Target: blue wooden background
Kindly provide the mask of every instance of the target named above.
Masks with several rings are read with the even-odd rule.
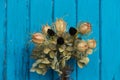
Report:
[[[34,61],[30,59],[31,49],[32,48],[29,44],[30,36],[31,33],[40,31],[41,29],[41,25],[46,24],[46,23],[51,24],[57,18],[65,17],[64,18],[64,19],[68,24],[68,28],[71,26],[76,26],[76,23],[82,21],[88,21],[92,23],[93,29],[93,34],[88,38],[95,38],[97,41],[97,46],[96,50],[93,55],[90,56],[90,62],[85,68],[81,69],[80,69],[75,65],[77,64],[74,65],[75,69],[73,73],[72,72],[72,77],[76,80],[120,80],[120,27],[120,0],[0,0],[0,80],[55,80],[57,77],[56,73],[51,70],[49,70],[45,76],[41,76],[35,73],[30,73],[29,70],[33,62]]]

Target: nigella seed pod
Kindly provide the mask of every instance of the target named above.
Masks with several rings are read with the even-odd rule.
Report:
[[[48,31],[47,32],[49,36],[54,36],[55,34],[55,33],[52,29],[48,29]]]
[[[95,48],[96,46],[96,41],[93,39],[89,40],[88,41],[88,47],[91,48]]]
[[[77,47],[78,51],[83,52],[87,50],[88,48],[87,42],[86,42],[83,40],[81,40],[78,44],[77,42]]]
[[[91,24],[87,22],[83,23],[79,26],[78,31],[82,34],[89,34],[87,33],[91,32]]]
[[[44,36],[42,36],[44,35],[40,33],[36,33],[32,35],[32,41],[37,44],[40,44],[44,42],[45,40]]]
[[[71,27],[70,26],[69,32],[71,36],[74,36],[77,32],[77,30],[75,28]]]
[[[55,23],[56,31],[60,34],[61,34],[65,32],[66,28],[66,22],[64,20],[60,19],[58,19],[58,21],[57,19]]]
[[[57,44],[61,45],[64,44],[64,39],[61,37],[60,36],[57,40]]]
[[[42,28],[42,30],[43,34],[47,35],[47,32],[49,28],[50,30],[50,26],[48,25],[44,25]]]

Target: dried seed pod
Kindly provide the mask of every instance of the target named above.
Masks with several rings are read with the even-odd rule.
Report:
[[[70,38],[70,34],[67,32],[65,32],[62,37],[66,40],[68,40]]]
[[[65,60],[69,60],[71,57],[71,55],[68,55],[64,57]]]
[[[65,50],[63,53],[63,56],[66,56],[68,53],[69,52]]]
[[[86,22],[84,23],[83,23],[78,27],[78,31],[82,34],[86,34],[90,32],[91,31],[91,27],[90,23]]]
[[[64,68],[66,64],[66,60],[64,59],[62,59],[61,64],[62,68]]]
[[[47,32],[48,35],[50,36],[54,36],[55,34],[55,33],[52,29],[48,29]]]
[[[36,68],[32,68],[31,67],[30,72],[35,72],[36,70]]]
[[[44,64],[39,64],[39,66],[37,67],[42,68],[46,68],[46,65]]]
[[[52,50],[49,54],[50,58],[54,58],[55,56],[55,52],[53,51]]]
[[[41,74],[43,73],[42,69],[38,69],[40,68],[36,69],[36,73]]]
[[[78,61],[77,63],[80,68],[82,68],[86,65]]]
[[[77,49],[81,52],[83,52],[88,49],[88,47],[87,43],[83,40],[81,40],[77,45]]]
[[[35,62],[39,64],[40,63],[46,64],[50,64],[51,62],[46,58],[42,58],[44,59],[39,59]]]
[[[65,49],[68,51],[73,51],[73,47],[71,46],[69,46]]]
[[[60,37],[58,37],[57,42],[58,45],[63,45],[64,43],[64,38]]]
[[[58,61],[56,56],[55,55],[53,62],[52,60],[50,67],[51,65],[51,68],[55,70],[56,68],[56,64]]]
[[[48,47],[52,50],[56,50],[56,45],[54,44],[49,44]]]
[[[61,19],[57,19],[55,23],[55,25],[57,33],[61,34],[65,32],[66,30],[66,22],[65,21]]]
[[[33,69],[34,68],[40,63],[36,63],[36,62],[32,64]]]
[[[72,27],[70,27],[69,32],[71,36],[74,36],[77,32],[76,28]]]
[[[51,29],[49,25],[44,25],[42,28],[42,32],[46,35],[47,35],[48,29]]]
[[[86,54],[92,54],[93,52],[93,50],[91,49],[87,49],[86,52]]]
[[[65,50],[66,46],[67,45],[61,45],[59,49],[60,52],[63,52]]]
[[[44,67],[42,70],[42,75],[45,75],[47,71],[46,67],[45,69]]]
[[[48,54],[50,51],[50,49],[48,48],[44,48],[43,52],[46,54]]]
[[[36,33],[32,35],[32,41],[37,44],[40,44],[44,42],[45,40],[45,36],[44,38],[43,34],[39,33]]]
[[[59,51],[62,52],[65,50],[63,48],[59,48]]]
[[[41,63],[46,64],[50,64],[51,62],[46,58],[44,58]]]
[[[89,60],[89,58],[88,57],[84,57],[80,60],[79,61],[81,62],[85,64],[85,65],[88,64]]]
[[[96,41],[93,39],[89,40],[88,41],[88,47],[91,48],[95,48],[96,46]]]
[[[89,60],[89,58],[87,57],[83,57],[82,59],[77,62],[77,63],[80,68],[82,68],[86,65],[88,64]]]

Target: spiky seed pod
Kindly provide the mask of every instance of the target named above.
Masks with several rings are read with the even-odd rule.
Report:
[[[90,32],[91,32],[91,27],[90,23],[86,22],[84,23],[83,23],[78,27],[78,31],[82,34],[86,34]]]
[[[64,39],[62,37],[58,37],[57,42],[58,45],[60,45],[64,44]]]
[[[32,41],[37,44],[40,44],[44,42],[45,40],[45,36],[44,38],[43,34],[39,33],[36,33],[32,35]]]
[[[48,29],[47,32],[49,36],[54,36],[55,34],[55,33],[52,29]]]
[[[57,19],[55,23],[55,25],[57,33],[61,35],[62,34],[66,31],[66,22],[65,21],[61,19]]]
[[[77,32],[77,31],[74,27],[70,27],[69,32],[71,36],[74,36]]]
[[[88,47],[87,42],[86,42],[83,40],[81,40],[77,45],[77,49],[81,52],[83,52],[88,49]]]
[[[88,47],[91,48],[95,48],[96,46],[96,41],[93,39],[89,40],[88,41]]]
[[[48,29],[51,29],[49,25],[44,25],[42,28],[42,33],[46,35],[48,34]]]

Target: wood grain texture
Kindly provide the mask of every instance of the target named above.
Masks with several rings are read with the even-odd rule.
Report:
[[[91,0],[93,1],[89,0],[78,0],[77,5],[78,3],[78,12],[77,19],[78,17],[78,22],[90,22],[92,26],[92,30],[93,30],[89,37],[87,37],[88,38],[94,38],[97,42],[97,47],[94,51],[96,52],[92,53],[94,54],[89,56],[90,60],[89,64],[85,67],[83,69],[79,69],[78,67],[77,72],[77,76],[78,74],[77,80],[82,80],[80,79],[85,80],[91,80],[89,79],[95,80],[99,80],[99,53],[100,55],[99,50],[99,27],[100,29],[99,24],[99,0]],[[87,38],[86,37],[82,37],[85,39]]]
[[[102,80],[120,80],[120,57],[119,59],[120,55],[120,39],[119,41],[120,37],[120,7],[119,3],[120,1],[118,0],[102,0],[101,5],[102,3],[101,10],[101,22],[102,30],[101,35],[102,33],[101,37],[102,35],[102,45],[101,43],[102,47]]]
[[[76,5],[75,0],[53,0],[54,2],[54,21],[58,18],[62,18],[66,21],[67,25],[67,31],[68,31],[70,27],[76,27]],[[68,63],[72,63],[69,65],[72,65],[74,69],[74,71],[71,76],[74,80],[76,80],[76,66],[75,61],[72,61]],[[56,73],[54,73],[54,80],[57,79],[58,75],[57,77]]]
[[[6,2],[7,1],[1,0],[0,1],[0,80],[5,80],[6,78],[6,49],[7,51],[6,46],[7,43],[6,42],[6,26],[7,28],[6,21],[6,4],[5,6]]]
[[[30,5],[31,5],[30,8],[30,32],[32,33],[37,32],[41,32],[42,25],[48,24],[51,25],[52,21],[52,1],[50,0],[31,0]],[[45,76],[39,75],[35,73],[30,73],[30,80],[53,80],[52,77],[52,70],[49,70]],[[34,62],[31,58],[30,61],[31,62],[30,64],[31,66],[33,62]]]
[[[27,4],[26,0],[8,0],[7,3],[7,25],[8,23],[7,28],[7,80],[29,80],[28,77],[29,74],[28,71],[29,70],[27,66],[28,66],[27,62],[29,61],[27,61],[28,53],[26,51],[26,44],[28,41],[27,42],[28,28],[29,28],[27,18],[28,13],[27,10]]]
[[[75,27],[77,22],[86,21],[91,23],[92,25],[93,32],[92,33],[88,38],[94,38],[97,40],[97,47],[92,55],[89,56],[90,60],[90,62],[86,67],[82,69],[78,68],[75,61],[71,61],[72,65],[74,65],[74,71],[71,76],[74,80],[120,80],[120,44],[119,37],[120,39],[120,4],[119,6],[120,1],[118,0],[0,0],[0,80],[55,80],[58,76],[55,71],[49,70],[45,76],[39,75],[35,73],[32,73],[29,71],[34,61],[30,57],[31,51],[33,47],[33,43],[32,45],[30,41],[31,37],[31,34],[35,32],[41,32],[42,25],[45,24],[49,24],[49,25],[57,19],[55,18],[62,18],[68,23],[67,28],[68,31],[71,26]],[[87,39],[86,36],[82,38]]]

